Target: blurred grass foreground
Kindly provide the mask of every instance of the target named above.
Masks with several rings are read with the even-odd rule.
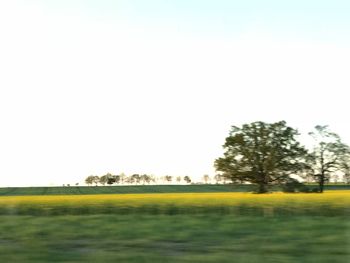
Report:
[[[198,193],[79,195],[6,196],[0,197],[0,262],[253,262],[350,262],[350,191],[328,191],[323,194],[293,194],[273,193],[260,195],[248,193]]]

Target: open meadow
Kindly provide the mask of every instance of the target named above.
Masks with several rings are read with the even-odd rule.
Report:
[[[0,196],[0,262],[229,262],[325,262],[344,263],[350,261],[350,190],[338,190],[323,193],[296,194],[274,193],[259,195],[245,192],[121,194],[77,195],[5,196]]]

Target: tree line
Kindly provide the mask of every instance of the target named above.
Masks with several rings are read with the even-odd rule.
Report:
[[[309,134],[310,138],[311,146],[302,145],[298,139],[300,135],[297,130],[287,125],[285,121],[273,123],[267,123],[260,121],[242,125],[241,127],[233,126],[223,146],[224,150],[224,156],[215,160],[214,164],[216,169],[223,177],[235,182],[255,184],[257,187],[256,193],[267,193],[272,185],[280,185],[289,192],[300,191],[309,192],[307,191],[323,192],[325,183],[329,182],[330,178],[336,178],[341,176],[345,181],[350,182],[350,147],[342,141],[339,135],[329,130],[328,126],[317,125]],[[315,181],[319,186],[315,189],[310,189],[300,181]]]
[[[118,175],[114,175],[110,173],[101,176],[95,175],[91,175],[86,178],[84,182],[88,185],[96,185],[94,186],[101,185],[139,185],[154,184],[158,184],[162,183],[164,184],[179,183],[183,183],[183,182],[188,184],[192,182],[191,178],[188,176],[180,177],[182,176],[176,176],[176,177],[168,175],[160,177],[157,177],[153,175],[143,174],[137,174],[127,175],[123,173]]]
[[[202,176],[199,180],[195,181],[188,176],[171,176],[169,175],[157,177],[153,175],[141,174],[137,174],[127,175],[123,173],[118,175],[114,175],[110,173],[100,176],[96,175],[92,175],[88,176],[85,180],[85,184],[89,186],[95,185],[96,186],[100,185],[104,186],[109,185],[137,185],[160,184],[178,184],[182,183],[189,184],[231,184],[236,182],[220,174],[216,174],[212,177],[206,174]],[[67,186],[71,186],[68,183]],[[79,184],[75,184],[76,186]]]

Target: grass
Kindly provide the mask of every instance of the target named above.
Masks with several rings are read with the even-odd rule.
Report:
[[[84,186],[58,187],[18,187],[0,188],[0,196],[23,195],[68,195],[111,194],[121,194],[144,193],[182,193],[225,192],[252,192],[256,187],[252,185],[217,185],[205,184],[203,185],[149,185],[127,186],[97,186],[99,187],[91,186],[92,187]],[[339,184],[337,185],[326,185],[324,190],[350,190],[350,184]],[[310,185],[311,188],[317,186],[313,185]]]
[[[199,193],[110,194],[78,195],[0,196],[0,262],[129,262],[134,263],[155,262],[227,262],[250,263],[261,262],[290,263],[295,262],[316,263],[350,263],[350,190],[328,191],[323,194],[293,194],[275,193],[259,195],[245,192]]]
[[[0,262],[138,262],[236,262],[248,263],[265,262],[292,263],[296,262],[341,263],[349,262],[350,256],[349,245],[350,227],[348,218],[342,217],[313,217],[309,216],[293,217],[276,216],[278,217],[226,216],[211,214],[199,215],[104,215],[74,216],[70,215],[51,217],[15,216],[2,216],[0,223]]]
[[[102,194],[118,194],[141,193],[179,193],[214,192],[241,192],[252,191],[254,187],[250,185],[180,185],[137,185],[127,186],[121,185],[123,186],[82,186],[60,187],[20,187],[0,188],[0,196],[15,195],[67,195]]]

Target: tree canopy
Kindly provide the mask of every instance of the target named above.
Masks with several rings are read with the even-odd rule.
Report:
[[[287,126],[285,121],[273,123],[267,123],[259,121],[248,124],[245,124],[241,127],[233,126],[223,146],[225,150],[224,156],[215,160],[215,166],[217,171],[221,172],[223,176],[234,181],[254,183],[258,186],[257,193],[263,193],[268,191],[268,186],[286,181],[291,175],[295,175],[302,171],[304,164],[303,160],[307,152],[305,148],[295,139],[298,134],[297,130]]]
[[[337,176],[337,173],[342,173],[346,177],[349,173],[349,161],[350,151],[349,146],[342,142],[339,136],[335,133],[331,132],[327,126],[316,125],[314,131],[309,133],[313,137],[314,141],[314,146],[309,155],[309,167],[311,171],[311,176],[313,176],[316,180],[319,185],[319,192],[323,193],[324,184],[330,180],[331,176]]]

